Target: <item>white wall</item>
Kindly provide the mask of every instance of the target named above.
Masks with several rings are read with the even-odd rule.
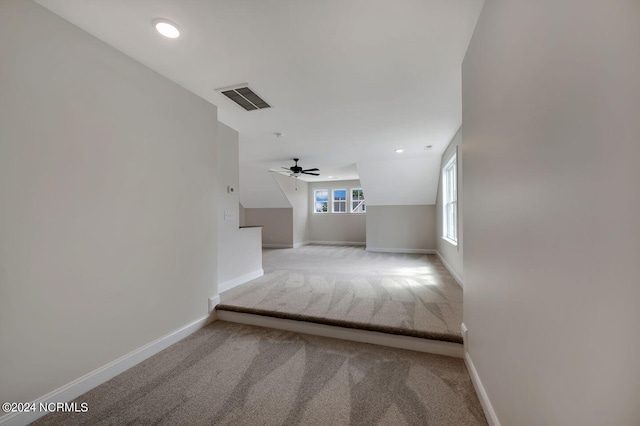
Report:
[[[414,205],[404,206],[367,206],[366,221],[366,244],[367,250],[374,251],[423,252],[433,252],[436,247],[436,234],[435,230],[436,214],[436,205]]]
[[[238,138],[238,132],[222,123],[218,123],[218,145],[218,203],[217,221],[218,229],[218,282],[222,292],[233,283],[238,284],[242,283],[242,278],[251,274],[258,275],[262,273],[262,228],[239,228],[241,221],[239,194],[242,189],[239,185]],[[228,187],[233,187],[235,191],[229,192]]]
[[[452,140],[442,156],[440,171],[440,179],[437,190],[436,219],[436,248],[442,259],[450,271],[455,276],[457,281],[462,285],[464,281],[463,256],[464,240],[463,236],[464,232],[463,219],[464,214],[463,183],[462,140],[462,129],[460,129]],[[457,152],[457,160],[458,206],[458,242],[457,246],[442,238],[443,232],[443,215],[442,192],[442,168],[451,158]]]
[[[293,242],[294,246],[308,242],[309,194],[309,183],[276,173],[271,174],[285,194],[292,207]]]
[[[393,160],[361,161],[357,163],[358,172],[363,189],[366,193],[368,205],[433,205],[436,201],[438,174],[438,168],[440,161],[440,155],[436,152],[428,152],[423,150],[419,152],[407,152],[398,154],[398,158]]]
[[[291,207],[290,204],[282,190],[273,177],[274,172],[271,172],[262,165],[257,165],[250,162],[244,162],[240,164],[240,186],[244,189],[240,196],[240,201],[245,208],[286,208]]]
[[[289,208],[245,208],[244,212],[245,218],[245,224],[248,226],[262,226],[262,242],[264,247],[289,248],[293,247],[293,210],[290,206]]]
[[[463,65],[464,263],[465,272],[464,321],[469,330],[467,349],[502,425],[637,425],[640,420],[640,334],[640,233],[639,218],[640,146],[640,2],[624,0],[569,0],[557,1],[486,1]]]
[[[207,298],[216,292],[216,157],[216,108],[30,1],[8,0],[0,2],[0,232],[0,401],[29,402],[186,324],[207,315]]]
[[[310,183],[308,199],[309,217],[308,223],[309,231],[309,241],[314,242],[365,243],[366,239],[366,214],[358,213],[331,213],[331,204],[328,213],[314,213],[314,203],[313,198],[315,189],[329,189],[329,200],[331,203],[331,191],[334,189],[347,189],[347,210],[350,203],[349,194],[350,188],[361,188],[361,184],[359,180],[350,180],[348,181],[331,181]],[[367,193],[364,192],[365,200],[367,200]]]

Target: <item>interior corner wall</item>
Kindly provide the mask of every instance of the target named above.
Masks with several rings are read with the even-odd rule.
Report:
[[[313,243],[332,243],[347,244],[351,243],[364,244],[366,240],[366,214],[356,213],[314,213],[314,203],[313,198],[315,189],[329,189],[329,198],[333,189],[347,189],[347,205],[349,205],[349,192],[351,188],[361,188],[361,184],[359,180],[350,180],[348,181],[336,181],[314,182],[309,184],[308,200],[309,222],[309,241]],[[366,192],[364,195],[366,200]]]
[[[251,274],[262,273],[262,251],[261,228],[239,228],[240,224],[245,221],[241,219],[239,195],[242,189],[239,185],[239,151],[238,132],[222,123],[218,123],[218,141],[217,145],[218,173],[218,194],[219,192],[217,217],[218,231],[218,288],[222,290],[228,287],[228,283],[235,282],[242,278]],[[228,188],[234,188],[233,192]]]
[[[34,400],[161,337],[208,315],[207,299],[216,291],[216,157],[217,108],[29,0],[4,0],[0,4],[0,242],[0,401],[26,402]]]
[[[244,208],[246,226],[262,226],[262,243],[263,247],[285,248],[293,248],[293,208]]]
[[[640,334],[637,329],[640,322],[640,229],[638,225],[640,168],[640,77],[640,2],[624,0],[567,0],[561,2],[541,1],[486,1],[463,63],[463,133],[462,162],[464,166],[464,321],[468,328],[467,351],[501,425],[638,425],[640,417]]]
[[[366,250],[401,251],[431,251],[436,249],[436,235],[435,231],[436,205],[392,205],[388,206],[367,206],[366,221]]]
[[[272,175],[285,194],[292,207],[293,245],[296,246],[306,243],[308,240],[309,194],[309,184],[305,181],[282,175],[278,173],[273,173]]]
[[[245,209],[243,205],[239,203],[239,222],[240,226],[244,226],[246,225],[245,210]]]
[[[464,208],[463,168],[462,153],[462,127],[458,131],[443,154],[440,169],[440,180],[438,184],[436,207],[436,249],[458,282],[463,286],[464,278],[463,260],[464,238],[464,228],[463,224]],[[457,192],[458,200],[458,242],[457,246],[442,238],[443,231],[442,176],[442,168],[449,160],[457,152],[457,178],[458,188]]]

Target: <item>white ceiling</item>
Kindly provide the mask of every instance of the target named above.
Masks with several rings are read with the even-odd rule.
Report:
[[[265,171],[294,164],[290,158],[299,157],[304,168],[320,167],[320,181],[331,175],[341,179],[358,179],[358,163],[381,163],[380,173],[385,175],[384,160],[425,158],[425,168],[435,162],[427,158],[440,156],[461,125],[461,63],[482,5],[482,0],[93,0],[36,0],[41,5],[217,106],[219,120],[239,131],[241,170]],[[269,109],[246,112],[214,89],[245,82],[273,106]],[[150,24],[158,16],[178,23],[183,34],[173,41],[160,36]],[[437,172],[434,181],[420,181],[419,185],[437,185]],[[404,148],[404,154],[394,154],[395,148]],[[285,135],[277,139],[274,132],[280,132]],[[426,145],[433,145],[431,152],[424,149]],[[262,180],[244,178],[245,182]]]

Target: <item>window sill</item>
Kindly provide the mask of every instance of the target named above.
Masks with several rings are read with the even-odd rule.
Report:
[[[445,241],[446,241],[454,246],[458,247],[458,242],[454,240],[450,239],[446,237],[440,237]]]

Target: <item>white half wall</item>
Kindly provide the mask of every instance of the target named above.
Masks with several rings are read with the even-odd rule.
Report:
[[[408,206],[367,206],[366,221],[366,245],[368,251],[396,251],[433,253],[436,247],[436,205],[410,205]]]
[[[0,2],[0,196],[0,401],[28,402],[34,400],[208,314],[207,298],[216,292],[216,158],[217,120],[215,107],[29,0],[7,0]]]
[[[563,1],[486,1],[463,64],[464,264],[465,273],[464,322],[468,328],[467,350],[500,424],[524,426],[550,425],[623,426],[640,424],[640,261],[639,191],[640,173],[640,2],[625,0],[567,0]]]
[[[244,282],[242,278],[262,273],[262,228],[239,228],[241,221],[239,195],[242,191],[239,185],[238,138],[238,132],[222,123],[218,123],[218,168],[218,211],[217,215],[218,233],[218,277],[219,291],[223,291]],[[229,188],[233,188],[232,192]]]

